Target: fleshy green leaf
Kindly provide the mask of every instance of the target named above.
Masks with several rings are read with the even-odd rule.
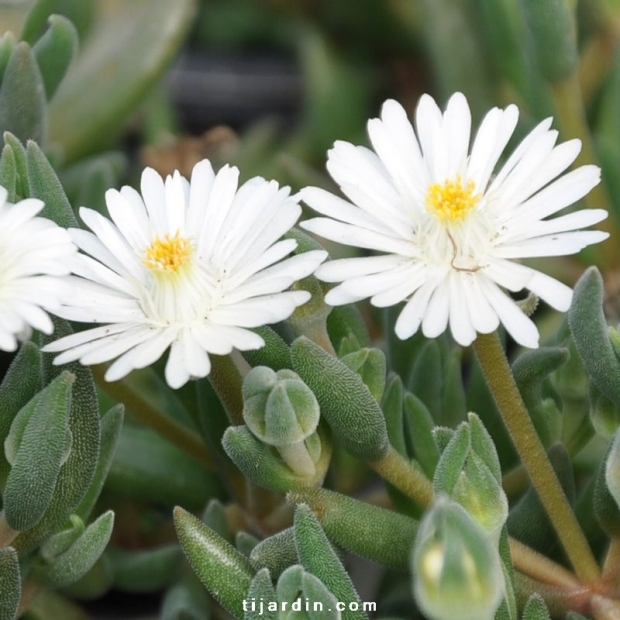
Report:
[[[422,401],[412,394],[407,392],[404,399],[404,424],[406,437],[413,448],[414,454],[426,476],[432,479],[440,457],[440,453],[433,432],[435,425],[430,413]]]
[[[307,503],[316,515],[329,539],[346,550],[398,570],[406,570],[409,562],[409,556],[417,531],[417,521],[404,515],[359,501],[341,494],[321,488],[315,489],[301,489],[288,494],[287,501],[294,504]]]
[[[523,613],[522,620],[550,620],[549,612],[541,596],[537,594],[533,594],[528,600],[525,606]]]
[[[268,610],[269,603],[275,603],[277,599],[275,590],[271,581],[270,572],[264,568],[257,572],[252,581],[250,587],[247,597],[247,609],[244,614],[243,620],[278,620],[279,617],[278,610]]]
[[[267,568],[272,576],[277,577],[287,568],[298,562],[297,552],[295,545],[295,534],[292,526],[260,542],[252,551],[249,558],[252,565],[256,570],[263,568]]]
[[[304,475],[293,472],[280,457],[275,454],[270,447],[259,440],[244,426],[231,427],[225,432],[222,442],[223,447],[231,459],[244,474],[257,485],[277,492],[284,493],[299,486],[306,486],[321,483],[327,469],[331,453],[331,446],[324,432],[319,427],[319,435],[322,447],[319,461],[315,463],[316,469],[315,473],[311,475]]]
[[[2,82],[0,86],[0,132],[9,131],[22,141],[31,139],[43,144],[45,138],[47,118],[45,91],[41,74],[32,50],[26,42],[20,42],[14,48],[5,70]]]
[[[211,620],[211,601],[207,592],[195,575],[188,570],[181,580],[169,588],[166,592],[163,602],[161,612],[161,620]]]
[[[10,547],[0,549],[0,620],[14,620],[17,616],[18,607],[21,596],[21,585],[20,570],[18,558],[16,551]]]
[[[81,578],[92,568],[103,552],[110,539],[114,522],[114,515],[112,511],[108,511],[87,527],[83,534],[63,553],[58,556],[48,565],[39,565],[35,567],[34,574],[38,582],[48,588],[59,588],[70,584]]]
[[[28,183],[28,179],[26,161],[26,152],[24,147],[19,139],[9,131],[4,133],[5,145],[10,147],[15,161],[16,176],[15,181],[15,199],[16,201],[29,196],[30,194]]]
[[[291,353],[294,369],[314,393],[320,405],[322,414],[339,440],[351,454],[363,460],[372,461],[379,460],[385,456],[389,447],[388,435],[384,418],[380,408],[361,378],[340,361],[326,352],[308,338],[300,337],[292,344]]]
[[[609,338],[607,325],[602,306],[603,302],[603,282],[600,273],[595,267],[590,267],[581,277],[575,286],[572,304],[568,315],[571,332],[580,357],[592,380],[603,394],[617,406],[620,406],[620,384],[618,377],[620,366]]]
[[[0,186],[4,187],[8,192],[7,197],[8,202],[15,203],[17,200],[16,196],[17,180],[17,170],[14,153],[9,145],[5,145],[0,156]]]
[[[271,328],[267,326],[263,326],[253,330],[265,340],[265,346],[259,349],[243,352],[243,356],[252,367],[263,365],[270,367],[275,371],[291,367],[290,351],[288,346],[284,340]]]
[[[43,80],[47,100],[51,99],[56,91],[77,51],[78,37],[75,27],[67,18],[61,15],[52,15],[49,19],[49,30],[34,44],[33,49]]]
[[[192,515],[177,506],[174,512],[176,530],[184,552],[191,566],[203,584],[218,602],[237,619],[243,618],[243,609],[242,602],[247,596],[254,575],[254,571],[248,559]]]
[[[307,505],[301,504],[296,506],[295,515],[295,539],[299,561],[306,570],[317,577],[338,600],[350,603],[356,602],[359,607],[357,611],[351,611],[349,607],[341,613],[344,620],[354,620],[367,619],[367,615],[362,609],[362,603],[346,571],[331,546],[318,520]]]
[[[14,530],[26,530],[34,526],[41,518],[50,504],[63,461],[66,457],[66,445],[72,388],[75,378],[72,374],[67,372],[56,379],[42,392],[29,416],[18,446],[15,459],[7,480],[5,493],[3,498],[5,515],[8,523]]]
[[[404,390],[402,381],[398,375],[392,374],[389,378],[387,384],[381,403],[381,407],[385,416],[386,424],[390,445],[401,455],[407,457],[406,446],[404,432],[403,409]]]
[[[133,551],[112,547],[106,552],[113,570],[115,588],[127,592],[142,593],[155,592],[172,583],[178,574],[182,563],[182,552],[177,544],[169,544],[163,546],[145,550]]]
[[[27,171],[31,197],[39,198],[45,202],[45,206],[39,215],[51,219],[63,228],[77,227],[77,221],[63,188],[54,170],[43,152],[38,145],[31,141],[27,143],[26,158]]]
[[[377,402],[380,402],[385,388],[386,380],[386,357],[380,349],[366,347],[348,354],[341,358],[341,361],[360,376]]]
[[[99,458],[93,479],[88,491],[75,512],[84,520],[88,519],[100,494],[112,463],[112,459],[119,439],[124,417],[124,408],[121,403],[108,411],[103,417],[101,421],[101,438]]]
[[[22,346],[11,364],[0,386],[0,488],[4,490],[10,467],[5,455],[4,445],[14,419],[20,410],[41,390],[43,381],[41,353],[36,345],[31,342],[26,342]]]

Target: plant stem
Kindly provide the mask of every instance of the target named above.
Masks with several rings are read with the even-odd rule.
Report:
[[[592,583],[599,578],[600,572],[595,559],[548,458],[524,404],[511,371],[497,332],[490,334],[480,334],[473,345],[488,385],[523,464],[565,551],[578,577],[586,583]]]
[[[117,401],[123,403],[132,417],[153,430],[209,469],[215,469],[213,460],[204,443],[195,433],[173,419],[169,417],[153,406],[124,381],[108,382],[104,379],[105,367],[98,365],[91,368],[96,384]]]
[[[584,587],[574,574],[563,567],[513,538],[509,538],[510,553],[515,569],[528,576],[542,582],[568,591],[584,589]]]
[[[4,516],[4,513],[0,512],[0,548],[8,547],[12,542],[18,535],[20,531],[13,530],[8,524]]]
[[[614,579],[620,570],[620,538],[611,538],[610,545],[605,558],[603,569],[603,579],[605,580]]]
[[[594,620],[620,620],[620,602],[616,600],[611,600],[596,594],[592,598],[590,604],[591,609]]]
[[[368,463],[368,465],[378,473],[383,478],[391,483],[422,507],[427,507],[433,501],[433,490],[432,485],[422,472],[413,468],[391,445],[386,456],[381,460]]]

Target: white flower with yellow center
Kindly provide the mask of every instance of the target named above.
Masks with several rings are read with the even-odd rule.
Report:
[[[513,260],[523,258],[568,255],[607,238],[607,232],[578,230],[603,220],[608,213],[600,209],[581,210],[551,219],[547,218],[585,196],[601,179],[598,167],[586,165],[560,176],[579,154],[580,140],[572,140],[556,146],[558,131],[550,130],[551,118],[542,122],[526,137],[494,176],[496,165],[514,131],[518,117],[517,107],[491,110],[485,117],[470,146],[471,116],[465,97],[458,92],[450,99],[444,114],[429,95],[422,96],[416,112],[417,136],[402,106],[390,99],[384,104],[380,119],[369,120],[368,130],[373,150],[339,141],[329,153],[327,168],[351,203],[319,188],[305,188],[301,198],[323,216],[301,223],[302,227],[325,238],[348,245],[383,252],[378,256],[334,260],[321,266],[315,274],[324,281],[342,283],[330,291],[325,300],[335,306],[369,298],[374,306],[385,307],[406,301],[394,328],[401,340],[410,337],[421,327],[426,337],[437,337],[449,326],[455,340],[462,345],[470,345],[478,333],[491,333],[501,322],[517,342],[528,347],[538,346],[538,329],[502,289],[514,292],[527,288],[558,310],[566,311],[571,303],[572,289],[548,276]]]
[[[278,240],[295,224],[302,210],[288,188],[279,188],[276,182],[255,178],[238,187],[238,169],[226,166],[216,174],[207,159],[194,166],[190,184],[177,172],[165,181],[149,167],[142,173],[141,194],[130,187],[106,192],[106,201],[112,222],[93,210],[82,208],[79,215],[93,232],[72,229],[70,234],[83,253],[78,254],[72,266],[74,294],[57,313],[68,320],[106,324],[68,336],[46,346],[45,351],[63,352],[55,358],[56,365],[79,359],[84,364],[95,364],[115,359],[106,372],[107,381],[119,380],[133,370],[151,365],[170,347],[165,373],[169,386],[179,388],[191,378],[209,375],[211,364],[208,354],[224,355],[234,350],[254,350],[264,345],[263,339],[249,329],[284,320],[311,296],[306,291],[285,291],[296,281],[311,274],[327,255],[319,250],[286,258],[296,247],[295,240]]]
[[[59,296],[69,294],[69,286],[58,277],[70,273],[69,260],[77,251],[67,231],[48,219],[36,217],[45,205],[39,199],[29,198],[14,204],[7,202],[7,190],[0,186],[0,350],[15,351],[19,339],[23,340],[29,337],[33,328],[48,334],[53,333],[53,324],[46,311],[55,312],[60,306]]]

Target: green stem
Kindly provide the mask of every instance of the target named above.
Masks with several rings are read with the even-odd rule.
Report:
[[[386,456],[381,460],[368,463],[368,465],[378,473],[383,478],[392,484],[422,507],[428,507],[433,499],[433,490],[432,485],[422,472],[413,468],[407,460],[403,457],[391,446]]]
[[[108,382],[104,380],[105,368],[100,365],[91,367],[96,384],[104,391],[117,401],[123,403],[132,417],[153,430],[209,469],[215,470],[214,462],[203,441],[194,433],[181,424],[167,416],[153,406],[124,381]]]
[[[509,538],[510,552],[512,561],[515,569],[540,582],[568,591],[573,591],[584,589],[584,587],[574,574],[563,567],[513,538]]]
[[[497,332],[490,334],[480,334],[474,342],[474,349],[489,387],[523,464],[565,551],[578,577],[586,583],[592,583],[600,577],[600,571],[592,552],[553,469],[524,404],[511,371]]]
[[[19,531],[13,530],[8,524],[2,512],[0,512],[0,549],[9,546],[19,533]]]

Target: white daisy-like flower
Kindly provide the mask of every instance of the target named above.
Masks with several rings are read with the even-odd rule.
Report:
[[[47,312],[55,312],[60,306],[59,296],[69,294],[68,285],[59,277],[70,273],[69,260],[77,251],[67,231],[48,219],[36,216],[45,206],[41,200],[28,198],[14,204],[7,202],[8,193],[4,186],[0,188],[0,350],[15,351],[19,340],[29,339],[33,328],[48,334],[53,333],[53,324]]]
[[[45,351],[60,352],[53,362],[60,365],[78,359],[87,366],[115,359],[104,376],[109,381],[119,380],[133,370],[151,365],[170,347],[165,373],[168,384],[176,389],[193,377],[205,377],[211,369],[209,354],[224,355],[234,350],[254,350],[264,345],[263,339],[249,329],[285,319],[311,296],[303,290],[285,291],[296,281],[311,274],[326,257],[326,252],[312,251],[284,259],[296,248],[296,241],[278,239],[294,225],[302,212],[296,197],[273,181],[255,178],[238,187],[238,168],[225,166],[216,175],[207,159],[194,166],[190,183],[177,172],[164,181],[152,168],[143,170],[140,194],[129,186],[105,193],[111,221],[91,209],[80,208],[80,217],[93,232],[71,228],[72,238],[83,253],[78,254],[72,264],[74,295],[66,300],[58,314],[70,320],[105,324],[63,338],[47,346]]]
[[[301,198],[315,210],[325,216],[303,222],[301,226],[325,238],[351,246],[378,251],[382,255],[330,261],[319,268],[315,275],[326,282],[341,282],[325,298],[330,305],[341,305],[368,298],[374,306],[385,307],[406,301],[394,327],[399,339],[409,338],[421,327],[426,337],[437,337],[449,327],[456,342],[467,347],[479,333],[491,333],[501,322],[517,342],[528,347],[537,347],[539,336],[535,325],[502,289],[514,292],[527,288],[554,308],[565,312],[571,303],[572,289],[549,276],[514,261],[522,258],[568,255],[607,238],[606,232],[579,230],[603,220],[608,214],[602,209],[581,210],[551,219],[547,218],[584,197],[600,180],[600,170],[591,164],[563,174],[580,152],[580,140],[572,140],[556,146],[558,132],[550,129],[551,119],[544,120],[525,138],[495,175],[495,168],[518,122],[518,108],[512,104],[503,110],[495,108],[486,115],[470,146],[471,114],[465,97],[460,92],[451,97],[444,114],[429,95],[422,96],[416,112],[416,132],[401,105],[390,99],[384,104],[381,117],[367,123],[373,150],[339,141],[329,153],[327,168],[351,203],[319,188],[306,188]]]

